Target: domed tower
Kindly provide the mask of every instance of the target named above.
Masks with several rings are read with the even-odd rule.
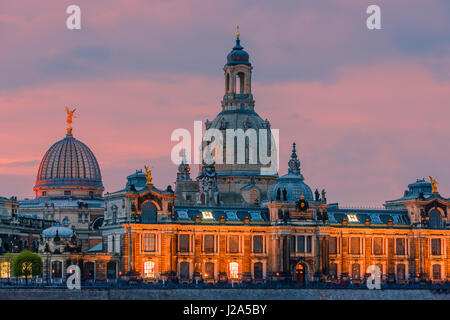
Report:
[[[104,214],[103,184],[99,165],[93,152],[82,142],[73,137],[71,125],[74,111],[66,108],[67,114],[67,132],[65,137],[51,146],[45,154],[40,164],[34,189],[36,195],[36,199],[27,199],[19,201],[19,213],[26,216],[35,215],[46,220],[54,220],[65,228],[75,229],[82,244],[82,249],[86,250],[98,244],[101,239],[99,229],[103,222]]]
[[[62,198],[85,199],[101,199],[104,188],[102,183],[102,179],[99,165],[93,152],[82,142],[73,137],[71,125],[69,126],[65,138],[53,144],[45,154],[40,164],[34,189],[37,198],[42,197],[46,197],[55,199]]]
[[[254,111],[255,103],[253,97],[251,83],[253,68],[249,60],[249,55],[241,44],[239,30],[236,35],[236,42],[232,50],[227,56],[227,62],[224,67],[225,85],[225,93],[221,102],[222,110],[213,121],[206,120],[205,125],[206,130],[211,129],[218,129],[222,134],[223,139],[222,148],[222,161],[218,161],[217,157],[214,159],[221,204],[227,206],[243,206],[259,204],[267,199],[267,191],[270,185],[276,181],[277,175],[277,159],[274,158],[277,154],[268,119],[264,120]],[[200,173],[202,170],[202,165],[200,165]]]
[[[285,223],[297,221],[323,221],[327,220],[326,209],[327,206],[324,189],[322,192],[322,197],[321,199],[318,190],[315,191],[315,198],[310,187],[304,182],[304,178],[301,172],[301,165],[296,152],[296,144],[293,143],[291,158],[288,163],[288,173],[277,179],[276,183],[270,186],[269,191],[269,206],[271,221],[274,223]]]

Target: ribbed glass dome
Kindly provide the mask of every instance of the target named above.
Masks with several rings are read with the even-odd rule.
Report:
[[[75,138],[69,133],[65,138],[53,144],[44,156],[41,162],[37,176],[35,188],[50,187],[84,187],[103,188],[100,169],[97,161],[92,151],[83,143]]]

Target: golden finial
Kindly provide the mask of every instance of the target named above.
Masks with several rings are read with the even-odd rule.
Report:
[[[239,31],[239,25],[237,25],[237,30],[236,35],[239,39],[240,34]]]
[[[144,168],[145,170],[145,174],[147,182],[146,184],[148,185],[152,185],[152,180],[151,169],[149,169],[145,164]]]
[[[438,193],[438,189],[437,185],[438,183],[436,178],[433,179],[430,175],[429,177],[432,187],[432,193]]]
[[[74,113],[77,110],[75,109],[71,110],[66,106],[67,117],[66,121],[67,125],[67,134],[70,135],[72,134],[72,128],[71,123],[72,125],[72,119],[75,118]]]

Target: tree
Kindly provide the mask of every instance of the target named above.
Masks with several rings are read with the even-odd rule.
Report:
[[[27,250],[23,250],[22,252],[15,256],[13,262],[12,266],[13,276],[20,277],[24,276],[26,280],[26,284],[28,284],[28,277],[33,276],[41,275],[43,268],[43,263],[41,258],[39,255]]]

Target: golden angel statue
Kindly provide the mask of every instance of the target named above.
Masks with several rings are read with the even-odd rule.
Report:
[[[429,177],[432,187],[432,193],[438,193],[438,186],[437,188],[438,183],[436,179],[437,178],[432,178],[430,175]]]
[[[74,113],[77,110],[75,109],[71,110],[67,107],[66,106],[67,117],[66,122],[68,126],[67,127],[67,133],[70,134],[71,134],[72,130],[71,123],[72,125],[72,119],[75,118]]]
[[[149,169],[146,165],[144,166],[146,179],[147,181],[147,185],[152,185],[152,180],[151,169]]]

